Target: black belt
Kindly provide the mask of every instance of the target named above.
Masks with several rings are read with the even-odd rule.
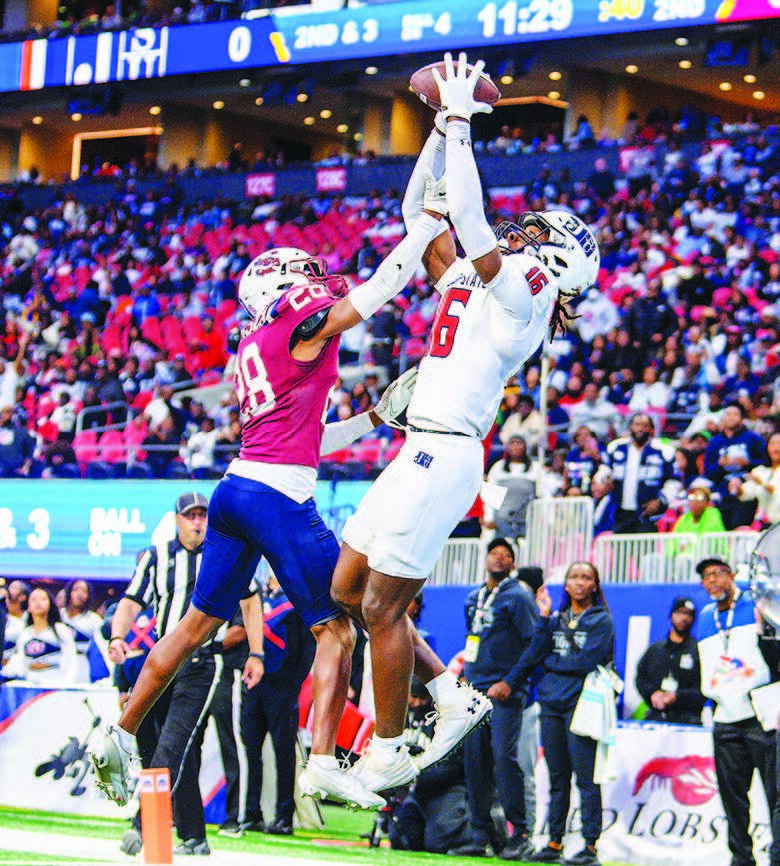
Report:
[[[440,435],[448,435],[463,436],[471,438],[469,434],[457,431],[451,431],[435,430],[420,428],[410,424],[408,424],[407,429],[413,432],[420,433],[428,433]]]

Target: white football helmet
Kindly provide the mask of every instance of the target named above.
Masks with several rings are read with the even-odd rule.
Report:
[[[339,296],[343,281],[341,277],[329,275],[324,261],[320,258],[311,256],[299,248],[282,247],[269,250],[256,257],[245,269],[240,279],[238,291],[238,299],[254,321],[263,315],[275,301],[293,286],[313,283],[327,285],[334,295]]]
[[[594,234],[581,219],[570,212],[557,210],[548,210],[540,212],[527,212],[521,215],[519,223],[504,222],[498,228],[496,233],[499,239],[499,245],[504,252],[510,252],[504,239],[512,233],[527,245],[520,251],[539,257],[556,278],[562,295],[569,298],[575,297],[595,284],[600,266],[600,254]]]

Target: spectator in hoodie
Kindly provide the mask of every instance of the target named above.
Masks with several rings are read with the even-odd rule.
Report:
[[[563,856],[563,842],[569,810],[573,773],[580,793],[582,828],[585,845],[582,850],[564,861],[572,866],[595,866],[599,863],[596,846],[602,830],[602,806],[600,786],[593,781],[597,741],[571,733],[570,727],[573,714],[587,675],[612,660],[614,651],[614,625],[601,588],[599,570],[590,562],[574,562],[566,570],[562,606],[553,614],[551,598],[545,585],[537,591],[536,598],[540,616],[536,624],[531,644],[516,665],[519,674],[515,679],[527,678],[538,665],[543,667],[544,675],[538,687],[542,744],[550,778],[550,800],[548,806],[549,842],[545,847],[525,857],[527,862],[560,863]]]

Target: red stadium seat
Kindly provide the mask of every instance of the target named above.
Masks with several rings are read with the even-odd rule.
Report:
[[[118,430],[108,430],[103,433],[99,440],[98,447],[100,460],[112,464],[127,461],[127,447],[123,438],[122,431]]]
[[[73,449],[80,464],[86,464],[94,461],[98,459],[97,434],[92,430],[83,430],[75,434],[73,442]]]

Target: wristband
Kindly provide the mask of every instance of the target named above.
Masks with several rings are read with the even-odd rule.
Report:
[[[120,636],[115,636],[109,639],[109,645],[115,641],[125,640],[124,639],[124,638]]]
[[[255,658],[262,661],[264,660],[264,653],[256,653],[250,652],[248,656],[250,658]]]

